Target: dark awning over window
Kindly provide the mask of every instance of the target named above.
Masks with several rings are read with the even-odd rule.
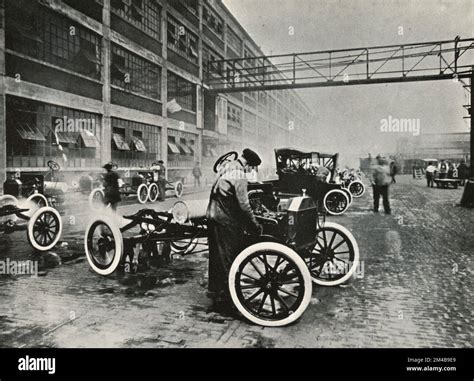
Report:
[[[122,135],[121,135],[114,133],[113,136],[113,140],[117,149],[123,151],[129,151],[131,150],[129,145],[125,141]]]
[[[99,146],[99,142],[95,135],[91,132],[86,130],[82,130],[79,135],[81,139],[84,146],[84,147],[89,148],[98,148]]]
[[[168,151],[173,154],[180,154],[180,150],[179,149],[176,145],[175,143],[168,142]]]
[[[185,142],[181,142],[179,145],[182,150],[185,154],[193,154],[193,153],[190,149],[186,144]]]
[[[22,139],[32,141],[46,141],[46,139],[44,135],[40,132],[36,126],[30,125],[26,123],[17,123],[15,127],[16,127],[16,131]]]
[[[136,151],[141,152],[148,152],[144,143],[140,138],[133,136],[132,138],[132,142],[134,147]]]

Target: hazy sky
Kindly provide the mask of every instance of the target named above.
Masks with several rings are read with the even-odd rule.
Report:
[[[474,0],[398,0],[394,1],[380,0],[223,0],[226,5],[265,52],[275,54],[391,44],[396,44],[453,39],[458,35],[464,38],[474,37]],[[389,116],[396,118],[419,118],[421,133],[452,132],[468,132],[468,121],[462,118],[467,114],[462,105],[467,103],[465,91],[460,84],[449,81],[438,81],[383,85],[353,86],[338,88],[321,88],[306,90],[298,90],[315,113],[314,127],[320,133],[321,139],[314,144],[316,150],[337,150],[343,152],[379,153],[393,150],[395,139],[400,135],[395,133],[384,133],[380,131],[380,120]],[[287,29],[294,26],[294,35],[290,36]],[[403,35],[399,35],[399,27],[403,27]]]

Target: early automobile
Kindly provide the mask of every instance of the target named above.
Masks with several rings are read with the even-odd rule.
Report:
[[[120,192],[123,197],[136,196],[139,203],[144,204],[148,202],[155,202],[159,197],[158,179],[155,172],[151,170],[139,170],[132,176],[125,177],[125,180],[119,179]],[[97,209],[104,206],[104,191],[102,183],[102,177],[100,174],[98,181],[96,181],[99,185],[92,190],[89,195],[89,203],[92,209]],[[165,190],[174,192],[175,197],[181,197],[183,193],[184,188],[182,180],[179,179],[173,182],[166,180]],[[117,165],[114,165],[114,170],[118,169]]]
[[[285,195],[300,195],[304,192],[313,198],[320,208],[324,208],[330,215],[342,215],[348,208],[352,200],[351,193],[341,184],[335,182],[338,154],[327,154],[316,152],[304,152],[299,150],[287,148],[275,149],[276,166],[277,170],[278,180],[273,182],[274,189],[278,194]]]
[[[347,281],[353,274],[359,262],[359,251],[357,243],[350,231],[338,224],[325,221],[324,214],[318,213],[318,209],[313,199],[306,195],[276,196],[271,183],[249,183],[249,200],[255,216],[263,226],[263,234],[259,236],[248,235],[244,245],[232,264],[228,277],[229,291],[234,305],[245,318],[254,323],[264,326],[284,326],[297,320],[308,306],[312,293],[312,283],[327,286],[334,286]],[[116,218],[103,215],[92,219],[86,229],[84,243],[88,263],[95,272],[105,276],[124,269],[127,259],[133,258],[132,263],[146,263],[150,258],[163,257],[169,261],[172,256],[171,245],[179,246],[181,254],[188,255],[199,245],[207,245],[207,223],[206,216],[207,200],[177,201],[170,211],[159,211],[152,209],[143,209],[131,215],[124,216],[124,221],[120,226]],[[220,164],[235,157],[232,153],[220,159]]]

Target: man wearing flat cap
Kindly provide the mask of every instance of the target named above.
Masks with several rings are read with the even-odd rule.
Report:
[[[227,280],[229,271],[233,261],[242,249],[245,242],[244,231],[250,234],[260,235],[263,229],[256,219],[249,204],[246,173],[251,167],[258,167],[262,161],[256,152],[246,148],[238,159],[221,166],[215,182],[211,190],[209,206],[207,211],[209,242],[209,279],[208,288],[211,294],[215,297],[215,301],[222,301],[228,298],[228,289]]]

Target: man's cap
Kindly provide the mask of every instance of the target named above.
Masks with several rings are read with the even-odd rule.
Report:
[[[254,151],[248,148],[247,148],[243,150],[242,156],[247,162],[249,166],[255,167],[260,165],[262,161],[258,154]]]
[[[113,168],[113,164],[110,162],[108,163],[107,163],[102,167],[105,169],[111,169]]]
[[[164,164],[164,161],[163,160],[159,160],[158,163],[159,164]]]

